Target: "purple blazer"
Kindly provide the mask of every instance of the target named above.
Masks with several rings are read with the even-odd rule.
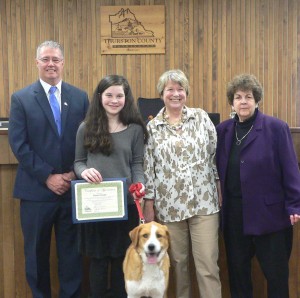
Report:
[[[243,147],[240,153],[240,176],[243,201],[243,211],[244,233],[248,235],[261,235],[281,230],[291,225],[289,215],[294,214],[300,214],[300,174],[297,160],[289,127],[286,123],[276,118],[265,115],[258,111],[252,130],[244,142]],[[217,146],[216,159],[221,185],[223,199],[222,210],[222,227],[226,221],[226,197],[225,186],[227,167],[230,151],[234,136],[235,130],[235,122],[232,118],[223,122],[217,126],[218,141]]]

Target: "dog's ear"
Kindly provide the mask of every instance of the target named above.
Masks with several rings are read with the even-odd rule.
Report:
[[[129,235],[131,239],[133,246],[136,247],[138,246],[139,238],[139,234],[141,227],[142,226],[138,226],[136,227],[132,230],[130,231]]]
[[[165,230],[167,239],[168,246],[169,248],[170,242],[170,235],[168,229],[168,227],[164,225],[162,225],[164,230]]]

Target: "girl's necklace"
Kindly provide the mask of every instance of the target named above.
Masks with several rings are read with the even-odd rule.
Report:
[[[239,146],[244,138],[249,134],[253,127],[253,125],[252,125],[246,134],[240,139],[239,139],[237,135],[237,130],[235,126],[235,134],[236,138],[237,142],[236,140],[236,145],[238,145]]]
[[[116,126],[115,127],[111,132],[112,133],[116,132],[116,130],[117,130],[121,123],[122,122],[118,122]]]

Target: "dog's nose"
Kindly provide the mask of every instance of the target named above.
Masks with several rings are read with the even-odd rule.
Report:
[[[154,251],[155,247],[153,244],[149,244],[148,247],[149,251]]]

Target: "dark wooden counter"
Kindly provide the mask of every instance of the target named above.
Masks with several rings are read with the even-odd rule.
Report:
[[[297,128],[293,127],[291,128],[290,128],[293,140],[294,145],[298,160],[298,163],[300,163],[300,128]]]
[[[0,129],[0,164],[17,164],[17,161],[10,148],[8,144],[8,133],[7,129],[3,130],[4,129]]]

